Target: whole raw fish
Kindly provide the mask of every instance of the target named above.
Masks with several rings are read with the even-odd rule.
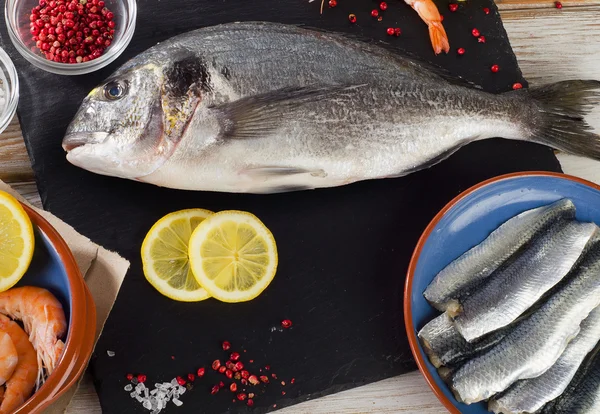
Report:
[[[551,204],[528,210],[521,213],[503,223],[481,242],[460,256],[439,272],[426,289],[424,293],[425,298],[435,307],[440,310],[445,310],[449,308],[454,311],[458,305],[457,298],[466,293],[474,286],[480,283],[496,270],[503,263],[523,246],[527,244],[532,238],[544,231],[560,218],[570,219],[574,218],[576,210],[571,200],[562,199]]]
[[[511,323],[534,304],[548,291],[565,277],[579,258],[590,239],[599,228],[593,223],[586,223],[562,220],[551,226],[545,233],[533,239],[529,246],[513,261],[499,269],[487,279],[485,283],[460,302],[460,313],[454,317],[456,328],[466,340],[470,342],[488,333],[506,326]]]
[[[539,410],[548,402],[560,396],[565,390],[573,378],[585,358],[600,340],[600,307],[596,307],[581,324],[580,332],[569,344],[561,356],[552,367],[540,376],[530,379],[519,381],[512,386],[498,398],[491,398],[489,405],[489,410],[495,413],[533,413]]]
[[[181,34],[155,46],[129,61],[88,94],[67,130],[63,142],[70,163],[96,173],[116,176],[178,189],[262,193],[268,193],[344,185],[361,180],[402,176],[440,162],[469,142],[495,137],[538,142],[580,155],[600,158],[600,137],[590,132],[582,117],[599,99],[600,81],[570,81],[502,94],[491,94],[380,47],[335,34],[278,24],[254,22],[225,24]]]
[[[468,404],[484,400],[506,389],[517,381],[536,377],[544,373],[556,362],[572,339],[576,337],[580,330],[580,324],[600,302],[600,243],[595,236],[586,250],[585,255],[572,270],[560,287],[547,301],[509,333],[497,344],[478,356],[468,361],[452,375],[451,384],[456,397]]]

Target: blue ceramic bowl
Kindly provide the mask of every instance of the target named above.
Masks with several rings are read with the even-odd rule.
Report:
[[[82,374],[91,354],[95,335],[96,321],[95,305],[71,251],[60,235],[42,216],[28,206],[22,205],[32,222],[35,236],[35,249],[31,263],[26,273],[16,286],[35,286],[45,288],[55,295],[62,304],[68,324],[68,330],[65,340],[65,349],[55,369],[44,383],[15,413],[41,412],[70,388]]]
[[[435,275],[457,257],[482,241],[494,230],[507,220],[523,211],[551,203],[562,198],[569,198],[576,205],[576,218],[581,221],[590,221],[600,224],[600,186],[575,177],[562,174],[542,172],[528,172],[500,176],[481,183],[467,190],[455,198],[438,213],[428,226],[417,244],[410,263],[405,286],[404,305],[405,323],[412,352],[419,368],[436,395],[451,413],[487,414],[487,403],[481,403],[468,405],[458,402],[426,356],[417,337],[418,330],[439,313],[425,299],[422,294]]]

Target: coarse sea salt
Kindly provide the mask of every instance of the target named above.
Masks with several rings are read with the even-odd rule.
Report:
[[[108,356],[110,357],[114,357],[115,356],[115,352],[110,350],[108,350],[106,351]]]
[[[167,407],[169,400],[178,407],[184,404],[178,397],[186,392],[186,388],[179,385],[175,377],[171,382],[155,383],[153,389],[148,388],[142,383],[137,383],[134,376],[131,383],[135,384],[135,389],[132,384],[128,384],[123,388],[127,391],[133,390],[130,394],[131,397],[141,403],[144,408],[152,412],[152,414],[157,414]]]

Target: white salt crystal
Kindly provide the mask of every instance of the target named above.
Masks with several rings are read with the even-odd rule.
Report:
[[[182,402],[178,399],[177,398],[173,398],[172,400],[173,404],[174,404],[179,407],[179,406],[183,405],[183,402]]]
[[[133,387],[132,384],[127,384],[124,388],[124,390],[129,392],[132,391]]]
[[[185,387],[181,386],[178,387],[178,388],[180,395],[185,393],[186,389]]]
[[[134,391],[130,393],[130,397],[132,398],[136,398],[136,396],[140,396],[138,395],[140,394],[135,391]]]
[[[143,402],[143,407],[147,409],[147,410],[151,410],[152,408],[151,409],[151,404],[149,400],[145,399]]]
[[[142,402],[143,400],[143,399],[140,395],[136,395],[136,397],[135,397],[138,402]]]
[[[178,384],[176,377],[175,379],[174,377],[170,383],[173,386],[177,386]]]

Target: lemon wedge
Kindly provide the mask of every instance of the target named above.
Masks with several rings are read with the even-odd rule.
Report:
[[[193,232],[200,223],[213,214],[210,210],[199,209],[185,209],[168,214],[156,222],[147,234],[142,244],[141,251],[144,275],[149,282],[162,294],[177,301],[192,302],[200,301],[211,297],[208,293],[197,281],[190,269],[188,254],[188,243]]]
[[[214,214],[202,222],[192,234],[189,245],[189,253],[191,269],[199,284],[203,286],[209,293],[213,297],[224,302],[244,302],[255,298],[268,286],[275,276],[278,262],[277,248],[273,235],[263,223],[255,216],[249,213],[240,211],[223,211]]]
[[[34,250],[34,236],[32,224],[27,214],[19,202],[12,196],[6,192],[0,191],[0,291],[4,291],[15,285],[23,276],[27,270],[31,262]]]

